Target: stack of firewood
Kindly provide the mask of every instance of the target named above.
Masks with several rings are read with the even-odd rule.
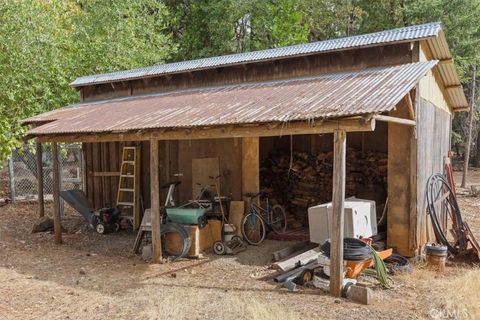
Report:
[[[288,224],[291,229],[308,225],[307,210],[310,206],[331,201],[332,193],[333,152],[322,152],[315,155],[302,152],[294,152],[292,158],[288,153],[278,152],[270,154],[269,160],[262,162],[261,179],[262,187],[270,190],[270,197],[285,207],[288,214]],[[386,188],[387,170],[387,154],[378,152],[363,152],[349,148],[347,152],[346,167],[346,197],[355,196],[361,188],[373,188],[377,187]]]

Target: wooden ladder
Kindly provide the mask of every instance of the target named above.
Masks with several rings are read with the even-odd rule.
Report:
[[[122,153],[119,183],[117,197],[117,205],[122,211],[122,215],[131,222],[134,230],[139,228],[141,221],[140,194],[140,147],[123,147]]]

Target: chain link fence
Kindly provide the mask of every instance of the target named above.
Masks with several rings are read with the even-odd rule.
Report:
[[[35,145],[29,144],[25,144],[23,147],[13,151],[12,155],[8,162],[9,182],[10,195],[12,202],[23,200],[35,200],[38,196],[37,188],[38,184]],[[59,144],[59,163],[61,190],[79,189],[83,190],[84,181],[83,168],[84,168],[81,144]],[[44,195],[45,199],[52,199],[53,183],[52,160],[52,154],[50,144],[42,144],[43,151],[42,156],[43,167]]]

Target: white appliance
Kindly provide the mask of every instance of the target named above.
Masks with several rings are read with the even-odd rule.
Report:
[[[344,237],[352,237],[356,238],[363,237],[370,237],[377,234],[377,225],[375,201],[355,198],[349,198],[345,200],[344,213]],[[308,210],[310,237],[310,241],[314,243],[323,244],[326,240],[330,238],[330,225],[332,221],[332,202],[310,207]]]

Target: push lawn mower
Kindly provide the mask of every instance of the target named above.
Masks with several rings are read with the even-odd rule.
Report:
[[[217,197],[219,202],[220,209],[222,217],[222,224],[221,228],[222,232],[222,241],[215,241],[213,245],[213,249],[214,253],[218,255],[231,254],[236,254],[246,249],[246,244],[239,236],[233,235],[234,236],[229,235],[228,238],[225,232],[225,227],[231,228],[232,234],[235,230],[234,225],[228,225],[224,210],[222,204],[221,199],[219,181],[220,175],[215,177],[210,176],[209,178],[213,180]]]

